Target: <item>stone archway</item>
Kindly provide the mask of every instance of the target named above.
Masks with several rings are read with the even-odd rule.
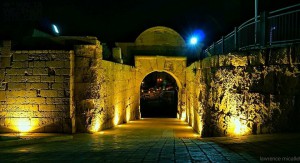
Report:
[[[140,87],[143,80],[147,75],[153,72],[165,72],[171,75],[175,80],[177,84],[178,88],[178,95],[177,118],[184,119],[185,119],[186,115],[186,105],[185,84],[185,75],[186,61],[186,57],[178,57],[156,56],[135,56],[136,79],[136,84],[137,86],[135,91],[138,95],[140,98]],[[139,104],[140,106],[140,101]]]

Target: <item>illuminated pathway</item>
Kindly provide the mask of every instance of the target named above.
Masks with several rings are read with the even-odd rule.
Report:
[[[43,161],[56,162],[126,162],[198,162],[202,161],[207,162],[253,162],[260,159],[260,156],[280,156],[279,154],[295,156],[299,155],[298,149],[299,145],[299,134],[289,135],[290,140],[276,141],[276,137],[282,138],[282,135],[268,135],[233,138],[208,138],[200,139],[187,124],[176,119],[156,118],[158,119],[145,119],[138,121],[133,121],[128,124],[120,125],[115,128],[94,134],[80,134],[74,135],[74,139],[66,142],[56,142],[15,147],[0,148],[0,162],[7,162],[11,161],[16,162],[39,162]]]

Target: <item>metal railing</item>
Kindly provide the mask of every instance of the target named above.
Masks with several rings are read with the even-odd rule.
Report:
[[[295,5],[269,12],[263,12],[257,17],[257,21],[255,23],[255,18],[252,18],[242,24],[238,27],[235,27],[234,30],[214,43],[202,52],[201,59],[211,55],[223,54],[231,52],[247,50],[252,49],[261,49],[275,47],[280,46],[284,46],[292,44],[300,43],[300,3]]]

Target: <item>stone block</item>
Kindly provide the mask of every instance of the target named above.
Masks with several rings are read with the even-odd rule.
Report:
[[[17,53],[13,54],[13,61],[28,61],[28,54],[26,53]]]
[[[28,75],[32,74],[32,69],[6,69],[6,74],[9,75]]]
[[[34,67],[38,68],[42,68],[46,67],[46,65],[45,61],[34,61],[33,64]]]
[[[0,101],[5,101],[6,99],[6,91],[0,91]]]
[[[8,75],[6,76],[5,77],[5,81],[8,82],[15,82],[15,83],[19,82],[23,83],[24,82],[40,82],[40,76],[22,76],[12,75]]]
[[[54,82],[55,81],[55,77],[53,76],[41,76],[41,82]]]
[[[0,82],[0,90],[4,91],[7,90],[8,86],[7,87],[7,82]]]
[[[28,67],[31,68],[35,67],[34,66],[34,62],[33,61],[29,61],[28,63]]]
[[[71,64],[70,61],[64,61],[64,68],[68,68],[69,69]]]
[[[68,105],[56,105],[56,110],[59,111],[64,112],[68,112],[70,110],[70,106]]]
[[[26,104],[39,104],[37,105],[41,104],[45,104],[46,101],[44,97],[36,97],[34,98],[26,98]]]
[[[1,82],[4,78],[5,80],[5,69],[0,69],[0,80]]]
[[[46,67],[57,68],[64,68],[64,66],[65,62],[63,61],[47,61],[46,63]]]
[[[16,61],[12,62],[12,63],[11,67],[14,68],[28,68],[29,66],[28,61]]]
[[[26,91],[20,90],[22,91],[16,90],[18,91],[6,91],[6,96],[9,97],[16,97],[14,98],[21,97],[36,97],[37,93],[36,95],[36,91]]]
[[[69,97],[65,92],[64,90],[61,90],[57,91],[57,97]]]
[[[33,75],[48,75],[48,68],[34,68],[32,69]]]
[[[49,88],[48,83],[26,83],[26,89],[29,90],[33,90],[44,89],[48,89]]]
[[[53,83],[52,88],[52,89],[57,90],[64,90],[65,89],[64,85],[66,84],[60,83]]]
[[[56,75],[70,75],[70,69],[56,69],[55,72],[56,70]]]
[[[46,98],[46,104],[52,104],[65,105],[69,105],[70,103],[70,99],[68,98],[55,98],[50,97]]]
[[[55,76],[55,82],[59,82],[57,83],[64,82],[65,81],[65,77],[61,75],[59,76]]]
[[[26,90],[26,83],[8,83],[8,90]]]
[[[40,82],[41,80],[41,76],[27,76],[23,77],[23,80],[21,81],[26,82]]]
[[[26,99],[25,97],[19,97],[17,98],[13,97],[11,98],[6,98],[6,104],[9,104],[7,105],[12,104],[27,104]]]
[[[69,59],[69,52],[65,52],[62,54],[57,53],[60,51],[53,51],[49,53],[49,57],[50,56],[52,61],[68,61]]]
[[[13,105],[7,105],[6,111],[12,111],[10,112],[18,111],[22,111],[26,112],[31,111],[38,111],[38,105],[15,105],[11,104]]]
[[[39,105],[39,111],[57,111],[56,106],[54,105],[49,104],[51,105]]]
[[[0,59],[1,62],[0,67],[2,68],[11,67],[11,57],[10,56],[6,56],[5,58],[5,56],[1,56],[1,61]]]
[[[43,97],[57,97],[58,95],[57,96],[57,91],[55,90],[41,90],[40,92],[40,96]]]

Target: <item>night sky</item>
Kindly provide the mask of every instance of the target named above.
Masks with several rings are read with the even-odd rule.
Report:
[[[254,16],[254,0],[150,0],[111,0],[107,1],[97,0],[72,0],[68,1],[64,0],[1,0],[0,4],[0,24],[0,35],[1,39],[22,37],[28,35],[33,28],[38,28],[46,31],[50,29],[50,25],[54,23],[58,25],[61,31],[61,35],[97,36],[101,42],[133,42],[140,33],[146,29],[155,26],[167,26],[179,32],[185,39],[196,29],[201,29],[206,33],[205,44],[209,44],[230,32],[237,26]],[[270,11],[299,3],[299,0],[259,0],[259,12],[265,10]]]

